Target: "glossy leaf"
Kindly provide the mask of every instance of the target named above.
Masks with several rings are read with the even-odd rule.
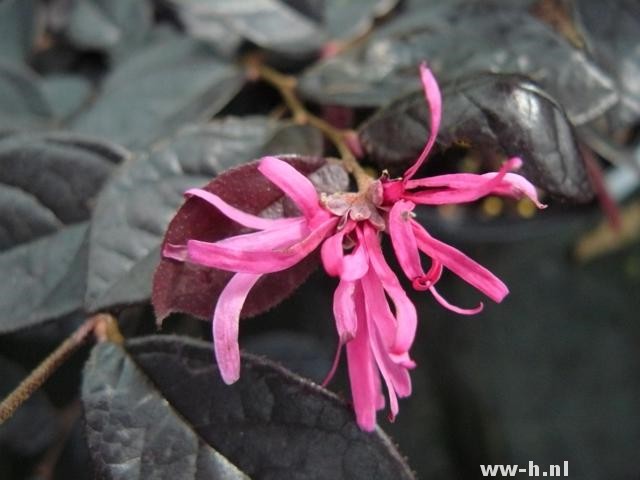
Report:
[[[444,91],[442,123],[437,141],[444,148],[458,143],[467,145],[472,149],[489,155],[518,156],[524,160],[523,173],[538,186],[556,196],[578,202],[588,201],[594,196],[571,125],[559,104],[533,83],[522,77],[514,75],[482,74],[454,83]],[[360,136],[363,147],[373,161],[382,168],[391,168],[399,174],[413,163],[420,153],[428,136],[429,122],[427,108],[422,91],[399,99],[382,109],[361,127]]]
[[[183,192],[189,188],[203,185],[220,172],[268,153],[290,152],[298,148],[305,149],[303,142],[307,142],[307,149],[322,148],[318,132],[312,129],[295,127],[290,133],[288,127],[261,117],[250,117],[245,119],[229,118],[200,127],[196,126],[188,127],[170,141],[159,145],[150,152],[139,155],[119,171],[99,197],[92,220],[88,286],[86,300],[87,308],[95,310],[116,305],[145,301],[150,297],[152,274],[160,259],[159,250],[165,230],[176,210],[183,202]]]
[[[98,478],[126,478],[131,480],[152,478],[209,479],[240,480],[249,478],[201,438],[195,428],[172,407],[144,373],[121,347],[108,342],[96,345],[86,366],[82,391],[87,429],[87,438]]]
[[[69,314],[81,308],[83,303],[86,281],[87,247],[87,223],[80,223],[60,230],[51,234],[0,253],[0,269],[9,281],[0,283],[0,333],[10,332]]]
[[[73,127],[76,131],[100,136],[130,147],[144,147],[156,140],[172,134],[180,127],[186,123],[207,119],[224,107],[242,86],[243,80],[241,70],[235,65],[220,59],[200,43],[190,39],[168,35],[167,37],[139,50],[117,66],[102,85],[101,92],[93,105],[74,119]]]
[[[612,113],[613,128],[631,127],[640,121],[640,49],[638,49],[638,33],[640,29],[640,6],[634,0],[618,0],[607,3],[606,7],[596,0],[578,0],[573,3],[576,19],[589,48],[603,67],[615,78],[620,90],[620,101]]]
[[[440,7],[435,15],[431,10],[409,11],[381,29],[362,47],[327,60],[308,70],[301,79],[300,89],[307,98],[324,103],[354,106],[382,106],[398,95],[415,90],[419,85],[417,70],[420,62],[426,59],[440,81],[451,80],[473,72],[522,73],[534,79],[562,103],[573,123],[579,124],[595,118],[616,103],[617,95],[613,81],[581,51],[576,50],[549,28],[521,10],[513,9],[498,10],[479,2],[463,10],[455,3]]]
[[[0,251],[7,248],[52,232],[66,225],[87,220],[94,201],[103,184],[117,164],[129,155],[127,151],[113,144],[75,135],[63,134],[18,134],[0,137]]]
[[[355,422],[352,410],[333,394],[265,360],[250,355],[244,355],[241,379],[230,387],[223,383],[212,360],[211,344],[179,337],[155,336],[128,341],[125,352],[119,347],[107,344],[96,346],[86,371],[83,392],[90,445],[99,470],[106,473],[108,468],[128,468],[124,460],[138,457],[137,466],[143,470],[155,468],[158,476],[170,476],[176,462],[194,458],[201,448],[216,450],[252,478],[277,478],[388,479],[412,479],[413,475],[387,437],[379,430],[371,434],[360,431]],[[164,405],[163,421],[147,427],[150,417],[160,408],[157,404]],[[172,452],[172,462],[146,461],[156,454],[166,459],[164,452]],[[171,426],[175,434],[147,434]],[[194,470],[190,465],[179,478],[192,478]],[[191,440],[192,435],[203,440],[204,445]],[[141,379],[142,371],[149,379]],[[180,443],[175,438],[187,439]]]

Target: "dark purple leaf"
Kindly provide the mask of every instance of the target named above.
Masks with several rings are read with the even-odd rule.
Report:
[[[244,354],[241,379],[231,387],[223,383],[212,360],[211,344],[180,337],[156,336],[137,339],[127,343],[126,350],[111,344],[97,345],[86,368],[83,390],[89,442],[99,475],[109,478],[126,471],[132,479],[153,477],[206,478],[199,468],[198,459],[209,459],[209,465],[231,466],[225,458],[254,479],[296,478],[367,479],[412,479],[413,475],[387,437],[379,430],[371,434],[360,431],[355,422],[352,410],[333,394],[265,360]]]
[[[88,442],[98,478],[105,479],[126,478],[132,480],[154,478],[172,478],[205,480],[210,479],[240,480],[248,478],[224,457],[199,436],[195,428],[164,397],[144,373],[121,347],[110,343],[103,343],[96,346],[86,366],[82,390]]]
[[[293,127],[261,117],[249,117],[244,119],[229,118],[202,126],[187,127],[170,141],[159,144],[150,153],[141,153],[119,171],[99,197],[92,222],[90,236],[89,274],[86,301],[87,308],[92,311],[123,304],[145,301],[150,297],[153,272],[160,259],[159,248],[166,228],[178,207],[183,203],[183,192],[187,189],[204,185],[214,176],[231,167],[240,165],[264,154],[287,153],[294,151],[320,156],[322,147],[320,134],[315,129]]]
[[[167,259],[163,259],[154,277],[153,302],[159,322],[172,312],[185,312],[206,319],[210,317],[217,298],[230,277],[231,273]],[[271,216],[282,216],[288,204],[282,202],[284,194],[257,170],[258,161],[226,171],[203,188],[216,194],[232,205],[252,214],[265,214]],[[168,227],[164,242],[183,244],[189,239],[214,241],[243,232],[242,228],[227,218],[214,208],[197,198],[191,198],[185,202]],[[274,306],[290,295],[308,276],[317,267],[317,258],[313,255],[288,270],[264,276],[251,291],[243,308],[243,316],[253,316]],[[344,190],[348,187],[348,177],[341,167],[328,164],[323,157],[293,157],[282,157],[302,173],[317,181],[317,186],[328,192]]]
[[[600,115],[617,102],[617,95],[614,83],[584,52],[575,49],[551,29],[521,10],[510,8],[495,9],[490,3],[478,2],[462,10],[457,3],[446,4],[430,9],[411,10],[380,29],[363,46],[322,62],[307,71],[300,81],[301,92],[308,98],[323,103],[353,106],[382,106],[397,96],[414,90],[419,86],[418,67],[420,62],[426,60],[441,81],[451,80],[474,72],[520,73],[528,76],[540,84],[561,102],[572,122],[576,124],[583,123]]]
[[[556,196],[578,202],[588,201],[594,196],[572,128],[561,107],[546,93],[527,79],[516,75],[482,74],[471,77],[464,81],[455,82],[444,90],[442,123],[437,142],[445,148],[457,143],[468,145],[472,149],[491,155],[518,156],[524,160],[523,173],[538,186]],[[381,110],[361,127],[360,136],[364,148],[372,160],[381,167],[393,169],[397,173],[402,173],[418,156],[428,137],[428,112],[423,93],[418,92],[397,100]]]

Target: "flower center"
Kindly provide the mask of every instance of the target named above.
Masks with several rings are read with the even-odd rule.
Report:
[[[325,194],[321,194],[320,201],[324,208],[333,214],[343,218],[337,228],[342,229],[349,219],[357,222],[368,221],[379,230],[382,231],[386,229],[384,218],[379,210],[382,204],[383,196],[382,184],[380,180],[376,180],[371,182],[367,189],[361,192],[339,192],[329,195]]]

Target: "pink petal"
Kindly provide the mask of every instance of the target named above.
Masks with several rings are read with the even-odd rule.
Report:
[[[406,192],[405,198],[421,204],[434,205],[440,205],[454,203],[462,203],[475,201],[492,193],[494,189],[500,186],[508,171],[515,168],[521,164],[521,160],[517,158],[512,158],[503,164],[499,172],[495,173],[490,177],[476,175],[475,185],[464,188],[448,188],[441,190],[426,190],[413,193]],[[461,182],[461,179],[451,179],[450,186],[454,181]],[[447,175],[447,177],[453,177],[456,175]],[[465,182],[470,177],[465,177]]]
[[[397,330],[397,321],[388,303],[382,283],[374,271],[371,270],[362,278],[361,283],[366,303],[367,311],[376,317],[376,325],[386,342],[385,350],[390,350],[393,345]]]
[[[170,258],[179,261],[183,262],[187,261],[188,254],[186,245],[178,245],[168,243],[164,245],[162,255],[166,258]]]
[[[376,411],[380,405],[380,381],[378,372],[374,365],[374,361],[369,344],[369,335],[367,329],[366,314],[361,289],[357,288],[355,293],[356,313],[359,323],[355,338],[346,344],[347,351],[348,367],[353,403],[358,425],[365,431],[374,431],[376,423]]]
[[[356,282],[341,280],[338,285],[334,293],[333,306],[333,311],[337,330],[341,343],[345,343],[356,337],[357,321],[356,306],[354,296],[356,288]]]
[[[238,341],[239,323],[240,313],[249,292],[262,275],[239,273],[233,276],[222,292],[215,307],[212,328],[216,360],[223,380],[228,384],[234,383],[240,377],[240,357]]]
[[[426,177],[408,181],[405,188],[412,189],[423,187],[447,187],[457,189],[471,189],[476,188],[487,179],[491,179],[498,175],[502,177],[510,170],[520,168],[522,164],[522,160],[517,157],[513,157],[502,164],[499,172],[490,172],[480,175],[467,173],[449,174]]]
[[[426,63],[421,63],[420,68],[421,80],[423,87],[427,104],[430,112],[430,131],[428,141],[418,159],[404,174],[404,181],[411,179],[422,165],[426,159],[434,144],[440,125],[442,105],[439,87],[431,71],[427,68]]]
[[[336,351],[332,365],[329,371],[322,382],[321,381],[321,386],[326,387],[333,378],[338,367],[341,355],[343,345],[343,342],[339,342]]]
[[[262,174],[282,190],[288,197],[292,199],[306,218],[310,221],[321,208],[319,202],[319,197],[311,181],[287,163],[275,157],[263,157],[258,168]]]
[[[341,279],[349,281],[354,281],[363,277],[367,272],[369,268],[369,260],[366,248],[363,244],[358,244],[354,249],[352,253],[344,256],[343,267],[341,275]]]
[[[212,243],[195,240],[189,240],[187,244],[188,253],[187,261],[205,266],[229,271],[249,273],[270,273],[287,269],[299,262],[317,248],[329,232],[334,229],[339,219],[334,217],[326,221],[302,240],[296,242],[295,237],[290,240],[295,243],[288,247],[276,250],[272,250],[268,248],[261,249],[243,250],[229,247],[220,242]]]
[[[287,218],[273,219],[259,217],[242,211],[230,205],[213,193],[200,189],[191,189],[185,192],[185,197],[197,197],[207,202],[218,209],[219,211],[232,220],[246,227],[262,230],[287,225],[294,219]]]
[[[291,218],[292,221],[281,226],[247,234],[243,234],[225,238],[216,242],[219,245],[239,250],[263,250],[267,249],[271,250],[285,247],[308,236],[310,232],[306,219],[302,217]]]
[[[398,200],[391,209],[388,218],[389,232],[393,248],[399,263],[406,276],[411,280],[420,277],[424,275],[420,259],[418,247],[410,220],[415,204],[402,200]]]
[[[335,234],[327,238],[322,245],[321,250],[321,256],[324,268],[329,275],[334,276],[340,276],[343,268],[344,254],[343,244],[345,235],[353,231],[356,222],[350,221]]]
[[[450,303],[438,292],[434,286],[428,288],[438,302],[444,307],[449,310],[462,315],[474,315],[482,311],[484,306],[481,301],[477,307],[470,309],[465,309],[454,305]]]
[[[340,276],[341,280],[354,281],[360,279],[367,271],[369,267],[368,256],[365,247],[359,242],[350,254],[344,256],[344,249],[343,244],[345,235],[351,233],[355,227],[356,222],[349,221],[342,230],[325,240],[321,248],[321,256],[324,267],[328,274],[334,276]]]
[[[412,221],[419,248],[426,254],[452,271],[457,275],[496,302],[501,302],[504,297],[508,294],[508,289],[504,283],[485,268],[477,263],[455,248],[437,240],[429,235],[420,224],[414,221]]]
[[[525,196],[529,198],[538,208],[543,209],[547,207],[547,205],[540,202],[538,196],[535,186],[532,184],[525,178],[520,175],[513,173],[507,173],[502,183],[495,189],[493,193],[518,198]]]
[[[397,328],[393,345],[391,351],[396,354],[400,354],[409,350],[414,340],[417,327],[417,313],[415,307],[407,296],[397,277],[385,261],[378,237],[377,231],[369,225],[365,225],[362,229],[362,236],[368,252],[371,266],[380,280],[385,290],[392,300],[395,307],[395,314],[397,321]]]
[[[381,373],[387,387],[391,414],[389,419],[393,420],[399,411],[397,396],[405,397],[411,394],[411,382],[407,369],[394,363],[385,347],[381,337],[385,334],[380,330],[379,311],[374,307],[368,291],[364,288],[369,343],[378,367]],[[365,278],[369,277],[373,274],[369,273]],[[363,287],[366,284],[363,278]]]

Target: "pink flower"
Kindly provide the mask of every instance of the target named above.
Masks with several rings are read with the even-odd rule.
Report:
[[[431,72],[422,64],[421,77],[431,114],[431,134],[423,152],[401,179],[390,180],[386,176],[371,182],[365,191],[319,195],[309,180],[287,163],[273,157],[262,158],[259,171],[284,192],[299,208],[301,215],[293,218],[267,219],[245,213],[228,204],[216,195],[200,189],[188,190],[186,196],[195,196],[209,203],[231,219],[255,231],[210,243],[190,239],[186,245],[166,244],[164,256],[235,273],[219,297],[213,314],[213,334],[215,354],[223,380],[230,385],[240,377],[238,333],[241,310],[249,292],[261,276],[290,268],[320,247],[323,266],[328,274],[339,278],[333,308],[340,345],[326,382],[331,378],[337,365],[342,347],[346,347],[353,402],[359,427],[369,431],[375,428],[377,411],[386,403],[381,389],[384,381],[389,399],[391,420],[399,412],[398,398],[411,395],[409,370],[416,367],[409,354],[417,329],[417,312],[397,277],[384,258],[380,242],[382,232],[388,233],[402,270],[416,290],[429,290],[443,306],[458,313],[473,314],[482,310],[482,304],[471,310],[450,305],[435,288],[444,268],[449,269],[495,301],[500,302],[508,292],[506,286],[490,272],[454,248],[435,239],[413,219],[415,204],[432,205],[469,202],[490,194],[518,197],[527,196],[540,206],[534,187],[525,178],[509,172],[522,164],[517,158],[507,161],[499,172],[481,175],[455,174],[413,180],[415,173],[424,162],[435,141],[441,114],[440,92]],[[421,263],[420,252],[432,260],[426,274]]]

